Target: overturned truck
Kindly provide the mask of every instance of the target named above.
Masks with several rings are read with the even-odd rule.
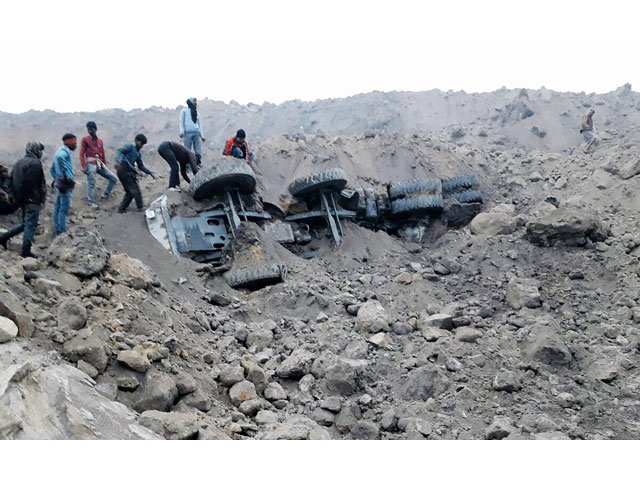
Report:
[[[327,169],[293,181],[287,189],[294,199],[285,212],[281,206],[263,201],[256,189],[258,183],[251,167],[243,161],[227,158],[201,169],[194,177],[190,185],[190,193],[199,206],[196,215],[177,215],[166,195],[155,200],[146,211],[146,220],[150,231],[157,241],[175,256],[187,256],[195,261],[221,265],[228,261],[230,245],[240,235],[243,222],[253,222],[266,235],[303,258],[311,258],[318,255],[312,241],[329,236],[335,247],[339,247],[345,234],[344,221],[351,221],[371,229],[385,231],[412,241],[421,241],[429,226],[435,221],[444,222],[449,228],[457,228],[468,223],[482,209],[482,199],[475,176],[465,176],[448,179],[416,179],[405,182],[388,184],[383,190],[370,188],[349,188],[345,171],[340,168]],[[249,256],[242,252],[232,252],[233,258],[245,258],[225,272],[225,279],[233,288],[256,288],[284,280],[286,269],[277,263],[271,263],[260,254],[260,240],[252,239]]]

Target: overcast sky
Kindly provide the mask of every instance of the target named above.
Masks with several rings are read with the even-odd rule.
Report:
[[[0,2],[2,69],[0,75],[0,111],[21,112],[33,109],[52,109],[60,111],[91,111],[107,108],[142,108],[154,105],[176,107],[190,96],[242,103],[342,97],[371,91],[448,89],[472,92],[490,91],[503,87],[548,88],[565,91],[606,92],[630,82],[636,91],[640,86],[638,7],[632,1],[505,1],[495,0],[473,1],[411,2],[403,0],[335,1],[274,0],[147,2],[132,0],[64,0],[4,2]]]

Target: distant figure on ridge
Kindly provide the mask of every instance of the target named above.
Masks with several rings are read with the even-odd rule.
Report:
[[[158,153],[170,166],[169,190],[180,191],[180,180],[178,172],[180,170],[182,176],[187,183],[191,183],[187,173],[187,166],[189,166],[194,174],[198,171],[197,161],[194,153],[189,150],[185,147],[176,142],[164,141],[158,148]]]
[[[26,156],[15,164],[12,171],[12,189],[15,196],[15,202],[22,210],[22,223],[9,230],[0,236],[0,245],[6,249],[9,239],[23,232],[23,237],[21,253],[21,257],[35,257],[31,250],[37,227],[39,223],[40,213],[46,199],[47,186],[41,160],[45,146],[38,142],[29,142],[25,148]]]
[[[135,138],[135,144],[127,144],[117,150],[116,157],[116,165],[117,175],[125,191],[124,197],[118,208],[118,213],[125,213],[133,199],[135,201],[138,211],[144,211],[144,206],[137,178],[138,171],[136,167],[141,171],[155,178],[155,174],[143,164],[140,151],[148,141],[144,134],[138,134]]]
[[[239,129],[235,135],[227,140],[223,154],[226,156],[232,156],[239,159],[244,159],[249,164],[251,164],[254,158],[253,153],[250,152],[249,146],[246,140],[246,134],[243,129]]]
[[[205,141],[201,124],[201,120],[197,108],[197,99],[192,97],[187,100],[187,108],[183,108],[180,114],[180,136],[183,140],[184,146],[189,150],[193,148],[196,158],[197,164],[201,165],[202,152],[201,143]]]
[[[587,143],[584,150],[584,153],[591,153],[591,148],[599,142],[599,140],[596,134],[596,131],[593,125],[593,115],[595,114],[595,110],[592,107],[582,119],[580,132]]]
[[[116,176],[107,168],[103,142],[97,135],[97,126],[95,122],[89,121],[86,125],[89,135],[82,138],[80,149],[80,159],[82,170],[87,176],[87,200],[89,205],[94,208],[98,207],[95,197],[94,191],[96,179],[96,175],[100,175],[108,181],[107,185],[101,196],[101,201],[108,199],[117,181]]]

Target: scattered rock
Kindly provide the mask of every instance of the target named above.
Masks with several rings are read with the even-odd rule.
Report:
[[[124,364],[131,369],[138,372],[144,373],[148,371],[151,367],[151,363],[146,355],[140,351],[133,349],[135,350],[128,350],[122,351],[118,354],[117,359],[119,362]]]
[[[314,356],[311,352],[303,349],[296,349],[276,368],[276,375],[282,378],[299,378],[309,373]]]
[[[154,286],[160,286],[160,283],[155,273],[140,260],[129,256],[126,254],[123,253],[114,255],[109,258],[109,272],[113,275],[117,282],[135,289],[148,289]]]
[[[198,417],[192,414],[149,410],[142,413],[138,420],[140,424],[148,428],[168,440],[186,440],[198,438],[199,426]]]
[[[369,300],[363,304],[357,312],[356,325],[356,331],[361,332],[374,334],[383,331],[389,330],[389,318],[385,310],[378,300]]]
[[[542,303],[541,296],[539,292],[539,284],[537,281],[530,279],[524,279],[516,277],[512,277],[508,283],[506,295],[507,301],[511,307],[515,309],[530,308],[535,308],[540,307]]]
[[[8,318],[0,316],[0,343],[5,343],[15,338],[18,334],[18,328],[16,324]]]
[[[233,405],[238,406],[242,403],[251,400],[258,399],[257,394],[255,389],[255,385],[248,381],[244,380],[237,383],[229,389],[229,396],[231,401]]]

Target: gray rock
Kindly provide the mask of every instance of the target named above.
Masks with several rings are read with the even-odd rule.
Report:
[[[110,257],[108,263],[109,271],[113,276],[116,282],[134,289],[148,289],[154,286],[160,286],[160,283],[155,273],[139,259],[131,257],[123,252]]]
[[[393,350],[394,347],[392,338],[387,334],[382,332],[378,332],[380,333],[375,334],[368,339],[369,342],[379,348],[382,348],[388,350]]]
[[[320,401],[320,407],[330,411],[336,413],[340,411],[342,407],[342,402],[339,396],[333,396],[327,398]]]
[[[176,387],[177,387],[179,395],[185,395],[191,393],[195,391],[197,387],[197,382],[193,376],[185,372],[180,372],[175,378]]]
[[[402,399],[407,400],[416,400],[425,401],[431,398],[435,398],[447,391],[450,384],[449,380],[444,372],[438,367],[434,365],[426,365],[412,371],[408,376],[406,380],[400,384],[399,393]]]
[[[186,413],[166,412],[149,410],[142,413],[138,420],[140,424],[169,440],[186,440],[198,438],[199,426],[199,422],[196,415]]]
[[[404,285],[408,285],[412,283],[413,279],[413,275],[411,273],[407,272],[402,272],[393,279],[394,282],[398,284]]]
[[[72,362],[76,362],[81,359],[87,362],[96,368],[100,372],[104,372],[108,364],[109,358],[106,351],[104,342],[91,330],[85,328],[79,331],[76,336],[67,341],[64,345],[63,350],[65,356]]]
[[[588,369],[588,374],[590,378],[597,381],[601,381],[605,383],[612,383],[619,375],[620,366],[616,362],[609,359],[600,359],[591,364]]]
[[[355,324],[356,331],[373,334],[381,331],[385,331],[389,330],[389,326],[390,320],[385,310],[378,300],[369,300],[363,304],[357,312],[356,325]]]
[[[575,207],[562,207],[546,212],[527,224],[527,237],[532,243],[542,246],[551,246],[557,244],[563,244],[571,246],[585,246],[589,238],[592,242],[604,241],[609,236],[609,229],[599,220],[597,211]]]
[[[462,363],[459,361],[454,357],[448,357],[448,358],[445,364],[445,368],[449,371],[453,372],[460,371],[463,367]]]
[[[255,331],[251,332],[247,335],[246,342],[247,347],[252,351],[259,351],[269,347],[273,340],[274,336],[272,331],[265,329]]]
[[[89,376],[90,378],[94,379],[98,377],[99,373],[97,369],[92,365],[88,363],[81,359],[77,363],[77,368]]]
[[[464,326],[466,327],[461,327],[457,329],[455,335],[455,339],[462,342],[474,343],[484,335],[481,331],[474,328]]]
[[[288,403],[288,396],[285,390],[279,383],[275,382],[270,382],[266,387],[263,394],[265,398],[271,402],[276,408],[284,408]]]
[[[430,315],[426,312],[423,312],[417,322],[417,326],[418,330],[423,330],[427,328],[435,328],[447,330],[451,330],[453,327],[453,315],[446,313],[441,313]]]
[[[507,417],[495,417],[491,425],[485,429],[484,436],[485,440],[500,440],[505,438],[514,433],[516,433],[511,420]]]
[[[4,285],[0,283],[0,315],[11,320],[17,325],[19,337],[29,337],[33,336],[35,329],[33,318],[25,309],[21,300],[8,288]]]
[[[382,417],[380,424],[381,429],[385,431],[390,431],[388,432],[394,431],[397,427],[398,418],[396,414],[394,409],[391,409],[384,413]]]
[[[568,349],[555,330],[546,326],[534,326],[526,339],[525,350],[528,356],[533,359],[552,366],[568,366],[573,362],[573,358]]]
[[[356,423],[351,430],[351,435],[353,439],[360,440],[374,440],[379,438],[379,430],[377,425],[369,421],[361,420]]]
[[[276,369],[276,375],[282,378],[299,378],[309,373],[314,357],[312,353],[304,349],[295,349]]]
[[[230,387],[244,380],[244,368],[240,365],[236,364],[234,365],[223,365],[220,369],[220,373],[219,378],[221,383],[226,387]]]
[[[58,282],[40,277],[35,279],[32,283],[32,285],[36,293],[43,295],[50,296],[56,296],[62,289],[62,285]]]
[[[448,331],[433,327],[425,327],[421,332],[424,338],[429,342],[434,342],[443,337],[450,336],[450,334]]]
[[[244,380],[233,385],[229,391],[229,396],[232,404],[237,407],[242,403],[249,400],[258,399],[254,384],[248,381]]]
[[[58,326],[70,328],[74,330],[79,330],[85,327],[87,322],[87,313],[86,309],[78,297],[71,297],[64,300],[57,309],[57,316]]]
[[[106,267],[110,254],[103,246],[103,241],[96,232],[80,229],[60,235],[55,238],[49,247],[47,255],[48,261],[57,267],[81,278],[87,278],[92,277],[103,271]]]
[[[174,381],[170,376],[161,372],[150,372],[147,376],[146,381],[142,390],[139,395],[139,399],[134,403],[134,409],[141,413],[148,410],[168,411],[178,397],[178,391]],[[139,388],[136,393],[140,392]]]
[[[521,389],[521,385],[520,381],[515,372],[503,369],[496,374],[492,383],[492,388],[497,391],[503,391],[507,392],[512,393]]]
[[[279,423],[278,414],[275,412],[267,410],[260,410],[256,415],[254,420],[257,425],[275,424]]]
[[[185,395],[180,402],[180,403],[206,413],[210,411],[213,405],[212,401],[208,394],[203,390],[198,388],[193,392]]]
[[[484,212],[477,215],[471,222],[469,226],[473,234],[478,235],[490,236],[499,235],[507,235],[516,231],[517,227],[515,215],[513,214],[502,212]]]
[[[132,375],[122,375],[116,378],[116,382],[118,389],[129,392],[134,391],[139,387],[140,383],[136,377]]]
[[[325,383],[328,391],[344,395],[350,395],[358,389],[358,376],[355,368],[349,363],[342,361],[338,361],[328,367],[325,376]]]
[[[0,316],[0,343],[5,343],[13,339],[18,335],[18,328],[16,324],[11,320],[6,317]]]
[[[310,418],[320,425],[327,427],[329,427],[333,425],[335,421],[334,415],[330,412],[324,409],[320,408],[316,408],[311,414]]]
[[[506,299],[513,309],[532,308],[536,308],[540,307],[542,302],[539,290],[539,282],[531,279],[524,279],[516,277],[512,277],[507,284]]]
[[[126,350],[119,352],[117,358],[118,362],[122,363],[131,369],[137,372],[144,373],[148,371],[151,367],[151,363],[148,358],[147,355],[140,351],[135,349],[130,350]]]
[[[240,412],[249,417],[255,416],[259,411],[270,408],[274,408],[266,400],[257,398],[241,402],[238,408]]]
[[[354,407],[345,406],[338,414],[335,418],[334,424],[339,433],[345,434],[350,432],[351,430],[356,424],[358,420],[361,416],[359,409],[353,408]]]

